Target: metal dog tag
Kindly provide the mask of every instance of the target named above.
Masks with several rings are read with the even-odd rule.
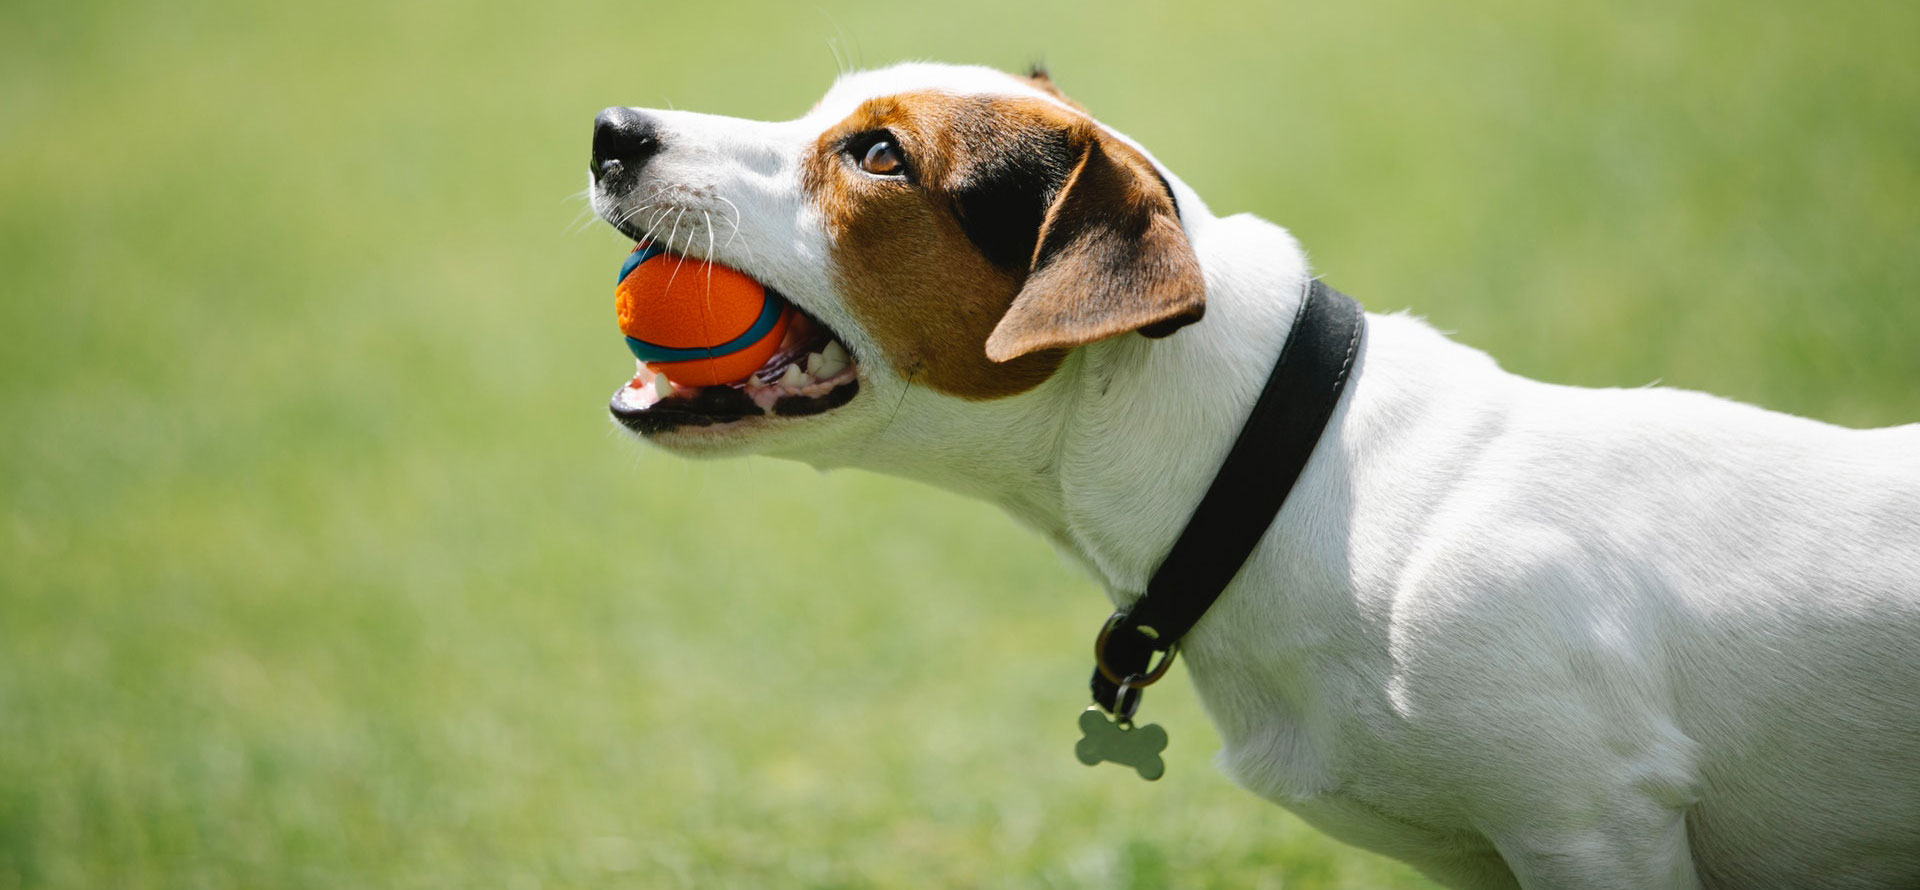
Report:
[[[1083,736],[1075,745],[1075,757],[1085,765],[1094,766],[1102,762],[1110,762],[1134,768],[1141,778],[1149,781],[1156,780],[1164,774],[1165,764],[1160,754],[1168,745],[1168,734],[1157,723],[1136,727],[1129,720],[1112,721],[1097,707],[1087,707],[1078,720]]]

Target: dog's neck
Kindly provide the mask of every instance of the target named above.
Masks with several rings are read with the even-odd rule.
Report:
[[[852,465],[919,480],[998,504],[1081,562],[1120,602],[1137,595],[1190,516],[1240,429],[1284,341],[1307,280],[1304,256],[1286,231],[1249,216],[1192,221],[1190,230],[1208,280],[1206,318],[1162,340],[1126,335],[1075,350],[1047,383],[1019,396],[987,402],[964,402],[911,386],[895,397],[904,402],[883,428],[825,460],[809,458],[815,464]]]
[[[1057,474],[1070,550],[1085,561],[1118,603],[1137,596],[1183,529],[1239,433],[1284,343],[1307,282],[1305,259],[1294,240],[1281,228],[1244,215],[1197,225],[1193,241],[1208,279],[1206,318],[1163,340],[1128,335],[1087,348],[1077,381],[1077,400],[1066,416]]]

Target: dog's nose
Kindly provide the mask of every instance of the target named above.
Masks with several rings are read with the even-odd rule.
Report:
[[[635,109],[615,106],[605,109],[596,117],[592,147],[591,171],[596,181],[607,179],[628,171],[638,171],[661,147],[658,124],[655,119]]]

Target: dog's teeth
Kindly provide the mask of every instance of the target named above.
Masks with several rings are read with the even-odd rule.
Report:
[[[797,391],[804,386],[806,379],[806,374],[799,365],[788,365],[779,380],[780,385],[788,389]]]
[[[827,346],[822,354],[825,363],[842,368],[848,363],[849,357],[843,345],[837,340],[833,340]]]
[[[809,353],[805,362],[805,367],[806,373],[810,376],[816,377],[823,376],[818,372],[826,360],[821,353]]]
[[[656,395],[660,398],[664,399],[672,395],[674,386],[664,373],[660,373],[655,375],[653,383]]]

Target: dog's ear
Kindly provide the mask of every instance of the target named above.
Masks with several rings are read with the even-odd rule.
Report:
[[[1064,93],[1053,81],[1049,71],[1043,64],[1037,62],[1030,66],[1026,79],[1032,84],[1061,102],[1066,104],[1073,108],[1084,112],[1084,108],[1068,97]]]
[[[1170,190],[1143,154],[1089,125],[1074,139],[1082,144],[1077,162],[1045,212],[1026,281],[985,343],[987,357],[1001,363],[1044,349],[1075,347],[1133,330],[1159,338],[1202,318],[1205,286],[1199,262],[1182,229]]]

